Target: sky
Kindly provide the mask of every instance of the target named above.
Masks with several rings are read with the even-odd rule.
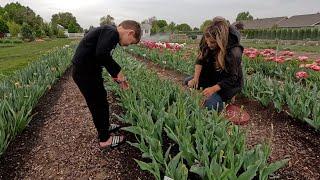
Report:
[[[159,19],[164,19],[168,21],[168,23],[172,21],[178,24],[183,23],[187,23],[192,27],[199,27],[205,19],[211,19],[216,16],[222,16],[229,20],[231,23],[234,22],[238,12],[249,11],[254,18],[261,18],[285,16],[289,17],[294,15],[320,13],[320,0],[223,0],[150,0],[85,0],[87,1],[79,0],[0,0],[0,6],[3,6],[8,3],[13,2],[18,2],[24,6],[28,6],[48,22],[51,20],[51,16],[59,12],[70,12],[76,17],[78,22],[83,28],[87,28],[91,25],[98,26],[100,18],[109,14],[114,17],[117,24],[123,20],[130,19],[135,20],[140,22],[150,17],[155,16]]]

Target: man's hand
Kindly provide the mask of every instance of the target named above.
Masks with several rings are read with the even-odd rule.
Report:
[[[123,71],[120,71],[117,76],[118,77],[113,79],[120,85],[121,89],[125,90],[129,89],[129,85],[125,77],[122,72]]]
[[[188,82],[188,87],[197,89],[198,87],[198,82],[199,84],[198,79],[193,78],[193,79]]]

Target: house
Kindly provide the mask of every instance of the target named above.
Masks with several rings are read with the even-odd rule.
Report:
[[[293,16],[285,20],[280,22],[278,25],[279,28],[319,28],[320,30],[320,13],[315,13],[317,14],[311,14],[299,15]]]
[[[142,37],[150,37],[152,25],[148,23],[142,23],[141,25]]]
[[[277,25],[288,18],[286,17],[275,17],[273,18],[269,18],[257,19],[251,20],[239,21],[243,24],[243,28],[246,29],[269,29],[279,26]],[[236,22],[232,24],[235,25],[240,22]]]
[[[252,20],[240,21],[244,26],[244,29],[270,29],[274,27],[281,28],[319,28],[320,30],[320,12],[315,14],[296,15],[289,18],[285,17],[278,17],[270,18],[256,19]],[[232,24],[234,25],[240,22],[236,22]]]
[[[57,27],[58,29],[63,31],[65,36],[68,37],[69,37],[68,30],[69,29],[65,29],[62,25],[58,24],[57,23]]]

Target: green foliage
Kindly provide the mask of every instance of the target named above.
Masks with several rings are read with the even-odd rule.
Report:
[[[35,38],[35,36],[32,30],[31,26],[25,23],[22,25],[21,31],[21,35],[23,40],[33,41]]]
[[[77,32],[82,32],[83,30],[79,24],[77,22],[76,17],[73,16],[72,13],[66,12],[62,13],[61,11],[60,13],[52,15],[51,22],[52,24],[56,25],[58,24],[62,26],[66,29],[68,29],[69,25],[72,24],[76,26]]]
[[[179,86],[169,81],[163,81],[158,78],[156,74],[146,69],[143,65],[127,55],[123,50],[118,49],[114,54],[115,57],[125,70],[130,78],[131,86],[131,91],[122,91],[113,85],[112,89],[116,90],[127,113],[122,119],[133,125],[124,129],[135,134],[138,142],[130,144],[141,150],[142,157],[150,159],[149,163],[137,161],[141,168],[148,171],[154,175],[156,179],[162,179],[161,174],[171,178],[184,180],[188,179],[189,171],[199,175],[203,179],[249,179],[255,177],[262,177],[259,179],[267,179],[269,174],[285,165],[286,161],[282,161],[272,164],[266,163],[271,150],[266,146],[259,145],[250,150],[246,149],[244,133],[236,126],[231,125],[216,113],[210,113],[199,105],[201,97],[197,92],[189,92],[181,91]],[[187,61],[177,61],[179,57],[171,53],[172,64],[166,63],[161,63],[174,67],[180,67],[185,69],[177,69],[180,71],[188,71],[187,66],[183,66]],[[171,153],[171,147],[163,147],[163,136],[170,138],[173,143],[177,148],[178,152]],[[151,50],[147,56],[155,58],[151,61],[160,62],[166,59],[170,58],[169,53],[163,57],[160,53],[151,55]],[[134,52],[138,52],[138,48],[132,47]],[[147,50],[139,53],[148,52]]]
[[[177,24],[176,29],[179,31],[191,31],[192,30],[190,26],[188,24],[184,23],[183,23],[178,25]]]
[[[241,12],[237,15],[236,20],[236,21],[249,20],[253,20],[253,16],[248,12]]]
[[[18,72],[13,76],[0,82],[0,156],[1,156],[15,136],[22,132],[32,118],[32,110],[40,98],[46,91],[64,72],[69,65],[73,53],[71,49],[61,49],[42,57],[40,61],[35,62],[23,70]],[[67,62],[66,59],[70,59]]]
[[[11,37],[17,37],[18,35],[21,31],[21,26],[18,24],[14,22],[7,22],[7,25],[9,29],[9,31],[11,35]]]
[[[115,18],[110,15],[106,15],[108,16],[101,17],[100,20],[100,26],[107,25],[115,25],[114,19]],[[74,26],[74,22],[70,22],[68,26],[70,26],[70,24],[73,24]]]
[[[203,32],[212,22],[212,20],[206,20],[201,24],[200,28],[200,32],[201,30]]]
[[[6,23],[1,17],[0,15],[0,33],[9,33],[9,29]]]

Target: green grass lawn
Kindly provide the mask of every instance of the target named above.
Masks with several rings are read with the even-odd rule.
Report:
[[[66,39],[53,39],[55,40],[51,40],[42,42],[32,42],[17,44],[0,44],[0,79],[12,74],[17,70],[18,70],[26,66],[30,63],[34,61],[39,59],[39,57],[52,49],[56,47],[60,47],[67,44],[69,44],[74,40]]]

